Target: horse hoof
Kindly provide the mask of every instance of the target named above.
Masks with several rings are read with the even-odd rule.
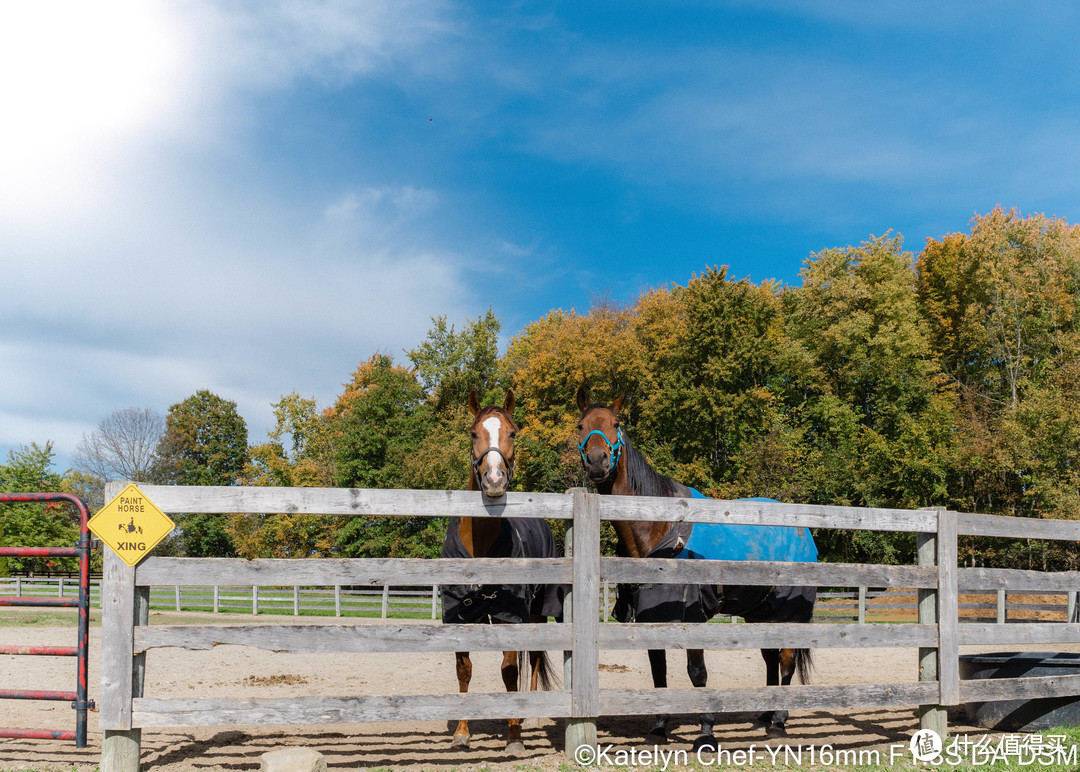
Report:
[[[787,735],[786,726],[783,724],[769,724],[766,728],[766,737],[782,737]]]
[[[647,732],[647,738],[654,743],[666,743],[668,739],[666,728],[662,727],[654,727]]]
[[[524,742],[517,741],[513,742],[508,742],[506,746],[506,751],[507,755],[518,757],[525,755],[525,747],[523,743]]]
[[[469,735],[462,735],[453,735],[451,746],[454,747],[468,748],[470,739]]]
[[[702,735],[695,740],[693,744],[692,749],[695,754],[703,751],[710,752],[716,752],[718,747],[714,736],[708,735]]]

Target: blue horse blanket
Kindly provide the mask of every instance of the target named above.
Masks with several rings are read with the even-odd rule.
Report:
[[[692,531],[681,552],[673,557],[695,559],[812,562],[817,562],[818,552],[809,529],[784,526],[765,526],[715,523],[692,523]],[[742,500],[778,503],[773,499],[758,497]],[[692,498],[707,498],[695,489],[691,489]]]
[[[805,622],[811,619],[817,588],[801,586],[777,586],[642,584],[637,585],[619,584],[614,614],[619,621],[656,622],[704,622],[719,613],[742,617],[749,622]],[[783,526],[688,523],[676,523],[649,554],[649,558],[816,562],[818,553],[809,529]],[[773,498],[754,498],[745,500],[774,502]],[[698,491],[691,489],[693,498],[705,498]]]

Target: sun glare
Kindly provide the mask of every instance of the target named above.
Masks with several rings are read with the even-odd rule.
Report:
[[[95,2],[32,0],[0,3],[0,97],[4,107],[0,122],[0,204],[29,216],[32,205],[70,200],[100,172],[100,165],[166,112],[170,98],[170,81],[177,75],[177,48],[159,3],[136,0],[99,0]]]

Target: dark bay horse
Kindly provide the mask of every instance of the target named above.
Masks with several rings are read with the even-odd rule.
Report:
[[[657,585],[619,585],[615,616],[622,621],[655,622],[705,622],[717,613],[741,616],[748,622],[810,622],[817,590],[812,587],[761,587],[757,586]],[[580,411],[578,446],[584,470],[601,494],[671,497],[692,497],[697,492],[656,472],[632,446],[618,420],[626,397],[620,396],[610,407],[591,404],[585,388],[579,388],[576,399]],[[612,521],[619,540],[620,556],[662,558],[711,556],[708,550],[690,551],[703,537],[722,540],[739,532],[725,529],[748,529],[752,539],[773,541],[772,550],[799,552],[800,557],[768,557],[756,559],[793,560],[816,560],[816,550],[807,529],[757,526],[710,526],[668,522]],[[812,664],[809,649],[762,649],[767,685],[788,685],[796,671],[806,684]],[[705,687],[707,679],[703,650],[687,650],[687,672],[694,687]],[[649,658],[655,688],[666,688],[666,660],[664,650],[649,650]],[[704,714],[694,749],[715,746],[712,714]],[[788,711],[769,711],[759,717],[769,732],[784,732]],[[665,738],[667,716],[659,716],[650,734]],[[726,555],[722,559],[748,559]]]
[[[550,585],[456,585],[441,587],[444,623],[506,623],[545,622],[548,615],[561,620],[563,587]],[[541,519],[482,517],[451,517],[441,556],[445,558],[520,557],[559,557],[551,528]],[[468,405],[474,417],[471,428],[472,458],[468,490],[481,492],[489,499],[499,499],[506,493],[512,480],[515,461],[514,441],[518,427],[512,417],[514,394],[508,390],[502,407],[492,406],[481,408],[475,390],[469,394]],[[500,672],[507,691],[518,691],[519,677],[524,680],[524,652],[505,651]],[[530,688],[551,688],[551,673],[545,652],[529,652]],[[467,692],[472,674],[472,664],[468,652],[456,652],[456,668],[460,692]],[[510,718],[506,751],[514,756],[523,752],[520,719]],[[467,720],[460,720],[453,736],[453,745],[468,747],[470,736]]]

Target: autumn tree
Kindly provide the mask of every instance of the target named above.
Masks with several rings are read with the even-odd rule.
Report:
[[[267,441],[250,448],[241,478],[243,485],[294,487],[332,486],[333,482],[329,426],[318,412],[315,400],[301,397],[294,391],[273,404],[276,425],[268,431]],[[232,514],[227,516],[225,529],[239,556],[247,558],[282,558],[325,557],[334,553],[337,534],[346,519],[342,517],[286,514]]]
[[[554,311],[528,326],[510,342],[502,364],[506,379],[513,387],[517,402],[516,412],[525,417],[516,442],[519,450],[518,474],[526,490],[562,492],[571,487],[585,484],[578,459],[575,440],[577,411],[573,398],[577,388],[583,384],[589,387],[596,402],[610,401],[624,391],[632,398],[630,403],[636,411],[644,369],[642,348],[634,332],[632,310],[602,302],[586,316],[575,312]],[[627,417],[632,427],[635,414]]]
[[[1080,271],[1080,228],[1040,215],[1023,217],[1017,212],[998,208],[973,220],[970,234],[950,234],[939,240],[929,240],[918,264],[920,306],[942,369],[956,387],[957,433],[962,440],[957,450],[950,493],[951,505],[961,509],[1014,515],[1069,516],[1075,511],[1070,494],[1069,425],[1076,418],[1070,379],[1075,374],[1080,346],[1076,325]]]

